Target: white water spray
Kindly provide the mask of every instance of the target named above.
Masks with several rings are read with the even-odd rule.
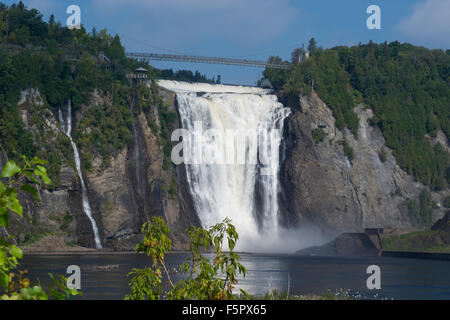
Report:
[[[69,139],[71,143],[73,150],[76,167],[78,175],[79,176],[82,189],[82,200],[83,208],[84,212],[89,219],[91,223],[93,230],[95,240],[95,244],[97,249],[101,249],[102,247],[99,235],[98,227],[92,214],[91,209],[87,195],[87,191],[85,183],[83,177],[81,169],[81,163],[79,153],[76,145],[71,136],[72,126],[72,119],[71,100],[69,99],[66,112],[67,112],[66,121],[64,122],[62,113],[60,109],[58,111],[58,115],[62,131]]]
[[[214,130],[226,136],[226,130],[236,130],[249,129],[259,132],[272,132],[268,135],[259,135],[257,150],[259,157],[264,153],[270,157],[263,167],[261,163],[253,164],[186,164],[187,178],[196,211],[204,227],[208,227],[230,217],[240,236],[238,250],[265,251],[275,247],[275,242],[279,243],[282,236],[278,223],[279,208],[278,204],[279,182],[279,155],[284,119],[290,114],[290,110],[277,101],[277,97],[273,95],[267,90],[251,87],[203,84],[161,80],[158,85],[177,93],[178,108],[183,128],[191,132],[195,131],[195,126],[200,120],[204,130]],[[224,146],[216,139],[203,139],[200,143],[203,155],[211,155]],[[246,148],[247,156],[250,148]]]

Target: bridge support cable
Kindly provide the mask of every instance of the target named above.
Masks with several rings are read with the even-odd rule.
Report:
[[[225,58],[217,57],[195,56],[186,55],[168,54],[144,53],[131,52],[127,52],[126,55],[131,58],[146,60],[166,61],[185,62],[217,64],[254,67],[265,68],[284,69],[288,69],[290,65],[288,63],[272,64],[263,61],[242,59]]]

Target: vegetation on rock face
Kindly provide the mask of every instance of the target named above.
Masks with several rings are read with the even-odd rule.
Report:
[[[419,181],[437,190],[447,188],[450,182],[450,156],[440,143],[431,144],[430,140],[437,135],[438,130],[442,130],[446,136],[450,138],[450,109],[448,105],[450,98],[450,51],[431,50],[397,42],[378,44],[371,43],[352,47],[337,47],[325,50],[315,46],[311,53],[311,57],[298,64],[293,64],[290,70],[280,70],[266,69],[264,74],[278,90],[282,90],[285,97],[296,99],[300,93],[309,94],[314,90],[327,104],[332,109],[338,128],[347,128],[356,135],[358,127],[358,118],[352,109],[362,101],[373,110],[374,116],[370,123],[379,127],[383,133],[387,146],[392,149],[398,163],[407,173],[412,175]]]
[[[47,162],[35,157],[31,161],[24,157],[23,160],[24,164],[21,168],[13,161],[8,161],[1,171],[0,192],[0,226],[5,232],[0,233],[0,300],[47,300],[51,298],[59,300],[69,299],[73,296],[80,294],[76,289],[69,289],[66,284],[66,280],[63,276],[55,277],[49,273],[53,283],[50,287],[48,293],[39,285],[32,286],[31,281],[26,277],[28,270],[18,270],[19,264],[19,260],[23,258],[23,253],[21,249],[15,245],[10,243],[11,236],[4,236],[1,234],[7,234],[10,212],[22,216],[23,209],[17,197],[18,192],[17,188],[32,195],[36,201],[40,201],[36,185],[49,185],[51,182],[47,174],[47,169],[43,166]]]
[[[147,123],[153,134],[158,137],[158,143],[162,149],[163,157],[163,169],[166,170],[170,169],[171,159],[170,161],[172,147],[171,136],[171,129],[174,129],[177,125],[177,116],[176,111],[171,109],[169,104],[162,99],[159,93],[159,88],[153,81],[150,86],[150,91],[146,90],[143,91],[141,99],[139,100],[143,105],[139,107],[146,113]],[[156,112],[152,113],[150,111],[150,107],[155,108]]]
[[[112,37],[105,31],[87,33],[84,28],[71,30],[63,26],[52,17],[48,22],[43,21],[41,13],[34,9],[28,10],[25,6],[13,4],[9,7],[0,3],[0,17],[8,17],[8,32],[0,32],[0,143],[11,159],[20,160],[20,155],[46,157],[49,161],[49,173],[56,184],[62,161],[73,165],[70,144],[62,133],[50,138],[46,128],[49,120],[57,121],[58,110],[64,110],[70,97],[72,101],[74,115],[83,108],[80,125],[74,132],[74,140],[78,143],[85,170],[89,168],[93,155],[100,155],[105,165],[109,164],[109,156],[122,147],[130,140],[132,115],[129,110],[128,83],[125,73],[143,65],[148,71],[149,77],[153,78],[156,74],[155,70],[148,65],[127,58],[118,36]],[[23,90],[37,89],[43,103],[42,107],[26,102],[23,106],[16,106]],[[20,111],[25,108],[31,115],[28,127],[23,121]],[[38,142],[38,132],[43,137]],[[97,97],[92,96],[95,90]],[[3,24],[5,19],[0,19]]]
[[[321,128],[316,128],[312,130],[312,135],[313,139],[317,145],[322,142],[323,142],[326,136],[326,135],[325,131]]]
[[[342,142],[344,153],[347,158],[350,162],[353,161],[354,157],[354,149],[348,144],[346,140],[343,140]]]
[[[102,166],[107,167],[110,162],[111,155],[126,146],[132,137],[131,128],[134,120],[133,115],[128,106],[127,96],[129,88],[120,84],[114,84],[114,93],[115,97],[113,103],[98,104],[86,110],[75,133],[74,137],[84,151],[83,163],[85,169],[90,169],[91,165],[90,162],[92,155],[96,153],[100,155],[103,161]]]
[[[170,230],[161,217],[153,217],[151,221],[143,225],[142,232],[146,239],[137,245],[136,252],[144,252],[154,260],[151,268],[139,269],[134,269],[129,274],[130,280],[129,284],[131,291],[124,299],[131,300],[185,299],[206,300],[214,300],[233,299],[237,297],[232,291],[237,283],[237,277],[240,273],[245,276],[246,268],[239,262],[241,257],[233,251],[239,236],[228,218],[206,230],[200,227],[191,227],[187,230],[190,240],[190,248],[191,258],[180,266],[180,271],[187,276],[176,283],[172,282],[169,271],[165,263],[165,254],[171,250],[171,241],[169,237]],[[206,252],[213,247],[212,259],[202,254],[202,251]],[[163,278],[164,273],[169,289],[164,291]],[[224,252],[224,244],[228,245],[228,251]],[[242,289],[241,294],[248,296]]]
[[[420,193],[419,200],[419,204],[413,200],[408,200],[407,204],[408,212],[411,218],[413,218],[417,225],[423,225],[427,227],[431,227],[432,221],[432,213],[433,203],[431,197],[431,195],[429,191],[425,189]]]
[[[394,236],[383,240],[383,246],[385,250],[397,251],[420,252],[450,253],[450,235],[446,232],[439,230],[424,230],[410,233],[398,236]]]

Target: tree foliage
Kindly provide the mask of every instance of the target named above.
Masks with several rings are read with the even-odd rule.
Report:
[[[171,248],[171,241],[169,237],[169,229],[161,217],[153,217],[151,222],[145,223],[141,230],[145,237],[143,242],[137,245],[136,251],[145,253],[153,259],[153,267],[143,269],[134,269],[128,274],[131,278],[129,283],[131,291],[124,299],[131,300],[184,299],[207,300],[236,299],[233,289],[238,282],[237,278],[239,274],[246,275],[246,268],[239,262],[241,257],[233,251],[239,236],[228,218],[206,230],[200,227],[191,227],[187,230],[190,240],[190,249],[191,257],[180,266],[180,270],[186,277],[174,284],[165,262],[165,255]],[[163,281],[163,273],[167,280],[169,289],[165,291]],[[206,256],[202,253],[213,249],[211,256]],[[245,291],[241,290],[242,294],[246,295]],[[226,252],[224,245],[228,246]]]
[[[395,41],[391,43],[359,45],[350,48],[343,46],[324,50],[316,47],[312,56],[301,63],[293,66],[283,77],[280,73],[273,74],[266,70],[265,75],[272,81],[271,76],[285,95],[297,97],[301,93],[310,95],[314,89],[332,110],[338,128],[349,128],[356,136],[358,128],[358,118],[352,109],[362,101],[373,110],[374,116],[371,120],[371,124],[380,128],[383,133],[387,146],[391,148],[400,166],[419,181],[437,190],[447,188],[450,182],[450,155],[439,142],[433,146],[430,142],[440,129],[449,139],[450,135],[450,109],[448,105],[450,98],[450,55],[442,50],[430,50]]]
[[[220,83],[220,75],[218,75],[218,80],[214,82],[214,79],[210,79],[205,75],[203,75],[198,71],[193,72],[189,70],[179,70],[174,72],[172,69],[164,69],[156,71],[156,76],[161,79],[168,80],[173,80],[190,82],[211,83]]]
[[[131,90],[126,77],[127,72],[141,66],[147,68],[150,80],[156,76],[156,71],[146,63],[127,58],[119,36],[112,36],[104,30],[87,33],[85,28],[70,30],[57,21],[52,15],[48,22],[43,21],[41,13],[34,9],[28,9],[23,5],[14,4],[10,6],[0,5],[0,29],[5,32],[0,32],[0,143],[10,159],[20,161],[21,154],[31,158],[35,156],[49,159],[49,173],[56,186],[58,184],[60,167],[64,163],[73,164],[72,155],[60,143],[67,145],[67,141],[58,136],[56,146],[48,136],[36,137],[35,127],[44,130],[49,119],[48,110],[57,119],[59,110],[64,109],[70,97],[74,113],[93,103],[93,91],[104,100],[81,116],[81,126],[74,126],[74,139],[78,146],[85,170],[90,168],[90,162],[94,155],[103,157],[103,165],[107,166],[111,155],[130,141],[132,115],[129,109],[129,94]],[[38,90],[43,102],[43,106],[29,105],[26,101],[22,106],[17,105],[23,91],[32,88]],[[25,110],[33,116],[33,122],[25,125],[23,114]],[[6,31],[6,20],[8,27]]]
[[[0,294],[2,288],[4,293],[0,295],[0,299],[5,300],[47,300],[50,298],[60,300],[64,300],[81,293],[74,289],[69,289],[66,285],[66,280],[63,276],[55,277],[49,274],[53,282],[48,293],[39,285],[32,285],[30,279],[26,277],[28,273],[27,269],[23,271],[18,270],[19,264],[19,260],[23,258],[23,253],[21,249],[8,241],[12,237],[4,238],[0,236]],[[10,211],[21,216],[23,209],[18,198],[18,187],[23,191],[32,195],[36,201],[40,201],[36,185],[47,185],[51,183],[45,167],[46,161],[36,158],[29,160],[25,157],[23,159],[24,165],[20,167],[13,161],[8,161],[1,171],[0,192],[0,228],[7,229],[8,226]]]

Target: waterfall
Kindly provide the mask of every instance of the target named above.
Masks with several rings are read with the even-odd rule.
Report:
[[[136,123],[138,122],[138,118],[133,121],[132,126],[133,141],[134,151],[134,161],[136,166],[135,170],[136,186],[136,190],[137,196],[142,197],[144,196],[144,193],[142,189],[142,184],[143,186],[142,180],[143,176],[141,170],[140,142],[141,142],[138,134],[137,127]],[[135,102],[134,97],[130,108],[130,109],[134,116],[135,112]]]
[[[60,109],[58,111],[58,115],[62,131],[69,139],[71,143],[73,150],[76,167],[77,171],[80,181],[82,189],[82,198],[83,210],[86,215],[90,221],[92,226],[95,240],[95,244],[97,249],[101,249],[102,247],[99,235],[98,227],[92,214],[91,209],[88,198],[86,186],[83,177],[81,167],[81,163],[79,153],[76,145],[71,136],[72,132],[72,119],[71,100],[70,98],[67,105],[66,116],[66,121],[64,121],[62,113]]]
[[[279,158],[284,119],[290,114],[290,110],[279,103],[276,96],[270,94],[269,90],[253,87],[217,85],[160,80],[158,85],[175,92],[182,128],[191,135],[183,136],[183,153],[188,183],[196,211],[204,228],[208,227],[229,217],[236,227],[240,237],[238,250],[259,251],[271,247],[271,242],[279,241],[280,231],[278,226]]]

